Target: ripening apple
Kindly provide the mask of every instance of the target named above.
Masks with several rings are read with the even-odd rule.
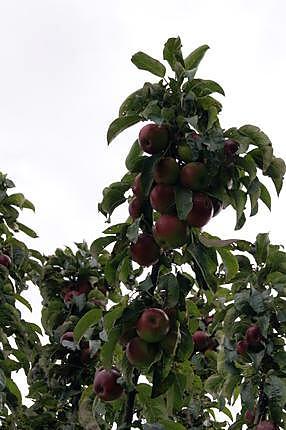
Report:
[[[268,421],[264,420],[265,421],[261,421],[256,427],[256,430],[276,430],[276,426],[275,425],[272,421]]]
[[[224,142],[224,151],[226,159],[228,162],[232,162],[234,158],[235,153],[238,151],[239,147],[239,143],[231,139],[229,139]]]
[[[134,220],[140,217],[140,216],[142,212],[142,199],[139,197],[135,195],[130,201],[129,204],[129,211],[130,217]]]
[[[156,241],[163,249],[168,249],[177,248],[183,246],[187,241],[187,226],[185,222],[180,220],[174,215],[161,215],[155,224],[153,228],[153,234]]]
[[[252,324],[246,331],[246,339],[247,343],[251,346],[258,346],[260,343],[262,339],[262,335],[261,332],[260,327],[255,324]]]
[[[140,369],[145,367],[149,367],[155,359],[157,353],[157,349],[155,345],[150,343],[145,342],[144,340],[139,337],[135,337],[129,341],[126,347],[126,355],[128,360],[131,365],[135,367]]]
[[[132,190],[135,196],[142,198],[143,196],[142,186],[141,179],[141,173],[135,177],[132,188]]]
[[[244,415],[244,419],[245,421],[248,425],[252,425],[254,423],[255,417],[255,411],[251,411],[250,409],[247,409]]]
[[[136,328],[138,336],[145,341],[151,343],[156,343],[161,341],[168,333],[170,328],[170,324],[169,319],[167,315],[162,309],[156,308],[148,308],[143,311],[137,322]]]
[[[132,260],[138,263],[139,265],[147,267],[156,263],[160,256],[160,249],[151,234],[141,234],[138,238],[137,242],[131,244],[130,248]]]
[[[170,185],[161,184],[157,184],[152,190],[150,194],[150,201],[152,208],[162,214],[172,213],[174,211],[175,207],[175,194],[174,187]]]
[[[168,146],[169,140],[169,133],[168,128],[164,125],[160,126],[156,124],[148,124],[141,129],[139,133],[139,142],[143,151],[149,154],[155,154],[159,153],[164,150]]]
[[[208,182],[208,173],[205,164],[198,162],[190,162],[183,167],[180,174],[180,178],[181,184],[185,187],[195,191],[203,190],[206,186]]]
[[[247,352],[248,348],[248,342],[246,340],[242,340],[238,342],[237,341],[236,348],[236,352],[241,355],[245,354]]]
[[[208,223],[212,217],[213,213],[213,206],[211,198],[207,195],[203,193],[193,193],[193,206],[187,217],[187,221],[188,225],[195,227],[202,227]]]
[[[203,352],[207,349],[208,349],[209,343],[209,337],[207,333],[203,331],[199,330],[197,330],[193,335],[192,337],[196,351]]]
[[[171,157],[166,157],[161,159],[160,159],[158,163],[156,164],[153,175],[155,182],[158,184],[174,185],[177,181],[179,177],[179,173],[180,173],[179,167],[175,159]]]
[[[117,382],[121,375],[119,371],[115,367],[110,369],[101,369],[96,371],[93,384],[93,390],[97,397],[104,401],[112,401],[120,398],[123,392],[123,387]]]
[[[1,254],[0,257],[0,265],[7,267],[9,267],[11,264],[11,260],[9,256],[5,254]]]

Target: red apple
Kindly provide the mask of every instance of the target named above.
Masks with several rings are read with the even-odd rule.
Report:
[[[160,160],[156,165],[154,171],[154,179],[157,184],[163,184],[172,185],[176,183],[179,177],[179,173],[180,173],[179,167],[175,159],[171,157],[165,157]]]
[[[153,228],[153,232],[155,240],[162,248],[166,249],[177,248],[183,246],[187,241],[187,227],[186,223],[180,220],[174,215],[161,215],[155,224]]]
[[[121,376],[120,372],[114,368],[109,369],[102,369],[98,370],[95,374],[93,385],[93,389],[95,393],[101,400],[106,401],[112,401],[120,398],[123,392],[123,388],[117,381]]]
[[[262,335],[261,332],[260,327],[255,324],[252,324],[246,331],[246,339],[247,343],[251,346],[258,346],[260,343],[262,339]]]
[[[64,302],[66,305],[70,305],[72,302],[74,297],[78,296],[83,293],[78,292],[80,291],[75,290],[71,290],[67,292],[66,292],[64,296]]]
[[[161,184],[157,184],[152,190],[150,194],[150,201],[152,208],[159,212],[163,214],[169,213],[174,211],[175,207],[175,194],[174,187],[169,185]]]
[[[159,153],[165,149],[168,145],[169,141],[169,135],[168,128],[164,125],[160,126],[156,124],[148,124],[141,129],[139,135],[139,142],[144,152],[151,154],[155,154]]]
[[[238,151],[239,147],[239,143],[231,139],[229,139],[224,142],[224,151],[226,158],[227,161],[232,162],[235,154]]]
[[[255,417],[255,411],[251,411],[250,409],[247,409],[244,415],[244,419],[245,421],[248,425],[252,425],[254,423]]]
[[[138,238],[137,243],[132,243],[130,248],[131,250],[131,254],[132,260],[138,263],[139,265],[147,267],[156,263],[160,256],[160,250],[157,244],[154,240],[152,235],[148,234],[141,234]]]
[[[9,267],[11,264],[11,260],[9,256],[5,254],[1,254],[0,257],[0,265],[7,267]]]
[[[209,345],[209,338],[208,334],[203,331],[199,330],[197,330],[193,335],[192,337],[196,351],[203,352],[208,349]]]
[[[167,334],[170,328],[170,324],[169,319],[166,313],[162,309],[154,308],[149,308],[144,310],[137,322],[136,328],[138,336],[145,341],[151,343],[156,343],[161,341]]]
[[[155,345],[146,342],[139,337],[135,337],[127,344],[126,349],[126,355],[128,360],[134,367],[139,368],[149,367],[153,362],[156,356],[157,352]]]
[[[202,227],[208,223],[212,217],[213,213],[213,206],[211,198],[205,194],[201,193],[193,193],[193,206],[187,217],[187,221],[188,225],[196,227]]]
[[[129,212],[130,216],[133,220],[138,219],[142,212],[142,201],[140,197],[136,196],[135,196],[130,200],[129,205]]]
[[[180,180],[182,185],[195,191],[204,189],[206,187],[208,180],[208,174],[206,166],[200,162],[190,162],[183,167],[180,174]]]
[[[142,186],[141,181],[141,173],[135,177],[132,188],[133,193],[140,198],[144,197],[143,196]]]
[[[273,422],[269,421],[265,421],[267,420],[263,421],[262,421],[256,426],[256,430],[275,430],[276,428],[275,424]]]
[[[236,352],[241,355],[243,355],[247,352],[248,348],[248,344],[246,340],[242,340],[238,342],[237,341],[236,348]]]

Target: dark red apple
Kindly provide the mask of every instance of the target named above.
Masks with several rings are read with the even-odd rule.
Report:
[[[224,151],[226,158],[227,161],[232,162],[235,154],[238,151],[239,147],[239,143],[231,139],[229,139],[224,142]]]
[[[138,336],[145,341],[151,343],[156,343],[161,341],[167,334],[170,328],[170,324],[169,319],[166,313],[162,309],[154,308],[149,308],[144,310],[137,322],[136,328]]]
[[[187,241],[187,227],[186,223],[180,220],[174,215],[161,215],[153,227],[153,231],[154,237],[156,241],[162,248],[167,249],[177,248],[183,246]]]
[[[138,263],[139,265],[147,267],[156,263],[160,256],[160,250],[152,235],[148,234],[141,234],[138,238],[137,243],[132,243],[130,247],[132,260]]]
[[[260,327],[255,324],[252,324],[246,331],[246,340],[250,347],[251,346],[258,346],[260,343],[262,339],[262,335],[261,332]]]
[[[273,422],[264,420],[265,421],[261,421],[256,427],[256,430],[276,430],[276,427],[274,423]]]
[[[96,372],[94,377],[93,388],[94,392],[101,400],[106,401],[112,401],[120,398],[123,392],[123,388],[117,381],[121,376],[120,372],[114,368],[109,369],[101,369]]]
[[[208,334],[203,331],[199,330],[197,330],[193,335],[192,337],[196,351],[203,352],[208,349],[209,343],[209,338]]]
[[[1,254],[0,257],[0,265],[7,267],[9,267],[11,264],[11,260],[9,256],[5,254]]]
[[[154,344],[148,343],[143,340],[139,337],[135,337],[127,344],[126,349],[126,355],[128,360],[134,367],[139,368],[149,367],[153,362],[155,358],[157,353],[157,349]]]
[[[195,191],[202,190],[206,187],[208,180],[208,174],[206,166],[200,162],[190,162],[183,167],[180,174],[180,179],[181,183],[184,187],[189,188]]]
[[[242,340],[238,342],[237,341],[236,348],[236,352],[241,355],[243,355],[247,352],[248,348],[248,344],[246,340]]]
[[[133,194],[141,198],[143,197],[143,194],[141,180],[141,173],[135,177],[132,188]]]
[[[140,197],[136,196],[135,196],[130,200],[129,205],[129,212],[130,216],[133,220],[138,219],[142,212],[142,200]]]
[[[179,177],[179,173],[180,173],[179,167],[175,159],[171,157],[165,157],[160,160],[156,165],[154,171],[154,179],[157,184],[163,184],[172,185],[176,183]]]
[[[247,409],[244,415],[244,419],[245,421],[248,425],[252,425],[254,423],[255,417],[255,411],[251,411],[250,409]]]
[[[208,223],[212,217],[213,213],[213,206],[211,198],[205,194],[201,193],[193,193],[193,206],[187,217],[187,221],[188,225],[196,227],[202,227]]]
[[[168,146],[169,140],[169,135],[168,128],[164,125],[160,126],[156,124],[148,124],[141,129],[139,135],[139,142],[144,152],[151,154],[155,154],[159,153],[164,150]]]
[[[170,185],[161,184],[157,184],[152,190],[150,194],[150,201],[152,208],[159,212],[163,214],[169,213],[174,211],[175,207],[175,194],[174,187]]]

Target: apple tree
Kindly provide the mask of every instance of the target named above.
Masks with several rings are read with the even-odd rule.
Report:
[[[225,208],[233,208],[235,215],[235,230],[241,229],[249,216],[257,216],[261,202],[271,210],[271,195],[263,178],[270,177],[278,195],[281,191],[285,169],[284,161],[274,155],[271,141],[265,133],[253,125],[223,129],[218,118],[223,105],[212,94],[225,95],[219,83],[197,77],[197,69],[208,48],[205,44],[184,58],[180,38],[171,38],[165,44],[163,54],[165,64],[140,51],[131,58],[134,65],[160,78],[158,83],[147,82],[124,101],[108,130],[107,139],[109,144],[125,129],[143,121],[138,137],[132,145],[126,159],[126,172],[121,179],[105,188],[99,210],[106,218],[108,225],[101,236],[90,243],[77,243],[75,248],[57,249],[54,255],[42,258],[40,276],[34,276],[43,298],[42,325],[50,341],[39,348],[34,345],[28,379],[33,406],[20,408],[16,415],[17,427],[26,430],[52,428],[60,430],[101,429],[179,430],[228,429],[278,430],[286,427],[286,359],[285,342],[286,320],[286,254],[281,246],[271,244],[267,233],[259,233],[254,242],[237,239],[221,239],[206,232],[204,227]],[[129,208],[125,220],[118,224],[111,224],[112,214],[120,204]],[[2,427],[11,419],[9,413]]]

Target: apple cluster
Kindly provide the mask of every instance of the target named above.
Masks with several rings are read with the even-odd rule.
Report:
[[[166,125],[148,124],[142,128],[139,134],[139,142],[142,150],[151,155],[157,154],[161,156],[153,170],[153,182],[151,190],[148,196],[143,195],[142,176],[145,172],[137,174],[132,188],[133,196],[129,204],[129,215],[134,220],[140,217],[143,212],[144,205],[149,204],[159,215],[153,227],[152,233],[142,233],[136,243],[131,244],[131,251],[132,259],[142,266],[149,266],[155,263],[159,258],[161,249],[174,249],[182,246],[188,241],[188,227],[202,228],[215,216],[222,210],[222,202],[208,194],[210,183],[207,166],[203,161],[193,161],[190,147],[185,144],[178,145],[173,143],[171,132]],[[185,219],[180,219],[177,212],[176,201],[176,193],[179,189],[193,192],[185,197],[190,200],[189,204],[190,209]],[[234,154],[238,149],[238,143],[227,139],[224,143],[224,152],[227,160],[233,159]],[[200,137],[194,130],[192,134],[194,140]]]
[[[242,355],[246,354],[249,349],[254,350],[260,347],[262,339],[262,334],[260,328],[260,327],[255,324],[252,324],[252,325],[248,327],[245,334],[245,338],[237,342],[236,347],[236,352],[241,355]]]

